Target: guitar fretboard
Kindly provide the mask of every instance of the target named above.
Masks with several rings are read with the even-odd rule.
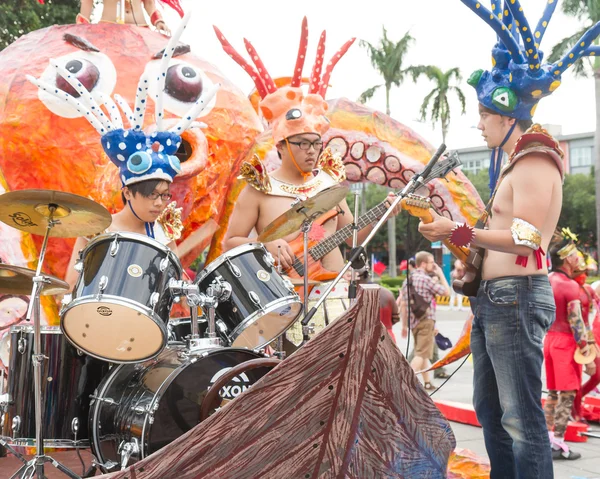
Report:
[[[352,223],[342,228],[332,235],[321,241],[316,245],[309,249],[309,253],[313,259],[318,260],[336,248],[353,234],[353,227]],[[368,211],[368,212],[358,218],[357,223],[358,229],[359,231],[370,224],[376,222],[384,215],[388,208],[385,202],[382,203]]]

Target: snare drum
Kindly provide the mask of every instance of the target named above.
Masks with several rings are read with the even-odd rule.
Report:
[[[42,363],[42,404],[44,408],[42,428],[45,448],[60,448],[89,447],[88,434],[88,418],[91,395],[109,370],[109,364],[81,353],[66,340],[57,326],[41,326],[41,352],[46,358]],[[3,434],[14,448],[30,448],[36,446],[34,374],[33,360],[34,332],[32,326],[18,325],[10,329],[10,351],[8,389],[8,403],[3,423]]]
[[[81,271],[71,299],[61,312],[61,328],[70,342],[93,357],[119,363],[136,362],[157,356],[167,343],[167,323],[173,299],[168,288],[169,280],[181,278],[182,268],[178,259],[169,248],[148,237],[133,233],[109,233],[94,238],[81,253],[77,268]]]
[[[209,349],[198,355],[187,355],[185,348],[169,345],[156,359],[142,363],[121,365],[113,369],[98,388],[93,398],[90,414],[90,428],[92,435],[92,450],[103,470],[107,472],[118,470],[123,462],[129,465],[146,457],[172,442],[195,426],[200,422],[200,413],[202,401],[213,383],[229,369],[246,361],[265,357],[250,350],[225,348]],[[220,391],[221,398],[226,401],[234,399],[268,372],[270,368],[257,368],[243,373],[236,377]]]
[[[229,283],[233,289],[228,300],[220,301],[215,311],[216,321],[216,332],[229,344],[235,347],[259,348],[267,344],[289,328],[302,312],[302,303],[289,280],[283,278],[275,269],[273,259],[261,243],[248,243],[232,249],[221,255],[200,272],[195,281],[199,286],[201,291],[206,291],[213,280],[220,279]]]

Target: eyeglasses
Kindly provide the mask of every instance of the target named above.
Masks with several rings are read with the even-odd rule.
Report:
[[[291,141],[288,140],[289,143],[298,146],[301,150],[308,151],[311,147],[312,146],[315,150],[319,150],[323,147],[323,143],[322,140],[317,140],[313,142],[307,141],[309,140],[304,140],[299,142],[295,142]]]
[[[153,201],[156,201],[160,197],[161,201],[166,202],[172,199],[172,194],[168,193],[159,194],[159,193],[154,192],[147,196],[147,198]]]

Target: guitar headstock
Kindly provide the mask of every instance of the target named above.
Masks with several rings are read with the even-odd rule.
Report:
[[[457,152],[453,151],[446,156],[442,159],[438,161],[429,174],[422,182],[426,183],[434,179],[445,178],[449,173],[462,164]]]
[[[421,218],[429,215],[429,211],[432,206],[429,198],[422,197],[414,194],[409,194],[400,201],[401,207],[411,215],[417,217]]]

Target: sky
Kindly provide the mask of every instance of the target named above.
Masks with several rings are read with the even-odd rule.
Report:
[[[459,0],[344,0],[306,0],[297,2],[265,0],[222,0],[211,2],[196,0],[181,0],[184,10],[194,9],[190,23],[181,40],[191,45],[193,52],[214,64],[234,83],[245,92],[250,92],[254,86],[249,76],[223,52],[212,28],[215,24],[240,53],[245,53],[243,38],[248,38],[253,44],[273,77],[292,75],[296,58],[302,18],[308,16],[309,42],[304,74],[309,77],[320,32],[327,29],[327,47],[325,56],[327,61],[347,39],[355,36],[357,40],[333,71],[327,95],[328,100],[344,96],[355,101],[364,90],[381,82],[379,75],[371,66],[367,50],[358,44],[361,39],[377,44],[382,35],[382,26],[387,29],[389,38],[396,42],[408,31],[416,39],[405,58],[405,65],[434,65],[444,70],[459,67],[464,78],[459,85],[467,98],[467,115],[461,115],[458,100],[451,101],[452,119],[446,143],[449,150],[484,145],[480,133],[476,128],[478,118],[475,90],[465,82],[475,69],[491,69],[491,49],[495,41],[495,33]],[[561,125],[563,134],[595,131],[594,83],[592,78],[578,79],[568,70],[562,77],[562,85],[550,96],[541,101],[534,119],[540,123]],[[436,147],[442,140],[440,127],[418,121],[422,100],[434,86],[424,76],[415,85],[410,78],[400,87],[391,91],[391,116],[413,129]],[[548,54],[557,42],[579,30],[583,26],[578,19],[565,16],[561,10],[562,0],[559,4],[542,42],[541,50]],[[520,0],[530,24],[536,24],[546,4],[545,0]],[[385,112],[385,92],[382,88],[367,105]],[[166,7],[164,16],[173,31],[176,27],[179,16]],[[481,1],[489,9],[489,0]]]

